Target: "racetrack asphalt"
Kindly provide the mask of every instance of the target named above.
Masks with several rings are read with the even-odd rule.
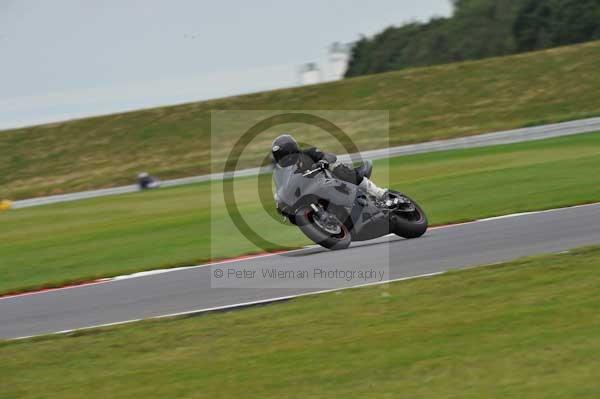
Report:
[[[349,271],[370,271],[385,272],[384,281],[447,271],[453,269],[506,261],[525,256],[564,251],[585,245],[600,244],[600,203],[575,207],[488,219],[480,221],[432,229],[419,239],[407,240],[390,236],[351,245],[349,249],[334,252],[314,247],[278,254],[235,260],[229,262],[128,276],[88,285],[0,298],[0,338],[7,339],[38,335],[180,313],[202,311],[209,309],[358,285],[378,281],[344,278],[350,275]],[[267,275],[275,270],[302,272],[316,270],[349,273],[340,277],[311,279],[295,278],[290,273],[270,279]],[[259,276],[267,270],[266,278],[247,278],[253,274]],[[217,269],[224,274],[217,279]]]

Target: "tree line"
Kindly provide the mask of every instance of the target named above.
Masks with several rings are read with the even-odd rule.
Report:
[[[352,46],[349,65],[345,76],[349,77],[382,72],[410,67],[423,66],[512,54],[593,40],[600,39],[600,0],[452,0],[454,11],[450,18],[434,18],[424,23],[414,22],[398,27],[390,27],[370,38],[364,36]]]

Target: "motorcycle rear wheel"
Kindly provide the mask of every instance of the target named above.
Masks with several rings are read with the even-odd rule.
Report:
[[[351,242],[351,235],[346,226],[336,217],[330,214],[337,225],[336,233],[330,231],[326,231],[323,227],[319,225],[314,218],[316,212],[309,206],[307,206],[298,210],[295,217],[295,222],[302,232],[310,239],[317,244],[325,248],[333,250],[338,250],[347,248]]]

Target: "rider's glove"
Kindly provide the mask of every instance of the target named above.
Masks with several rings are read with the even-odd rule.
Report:
[[[329,162],[325,160],[319,160],[314,166],[320,169],[328,169],[329,167]]]

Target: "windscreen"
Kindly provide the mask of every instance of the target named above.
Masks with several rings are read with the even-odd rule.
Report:
[[[286,192],[288,192],[291,185],[296,185],[299,184],[293,180],[298,179],[303,179],[302,175],[298,172],[298,168],[296,164],[289,166],[285,167],[275,164],[273,172],[273,178],[275,183],[276,189],[276,195],[279,200],[287,203]]]

